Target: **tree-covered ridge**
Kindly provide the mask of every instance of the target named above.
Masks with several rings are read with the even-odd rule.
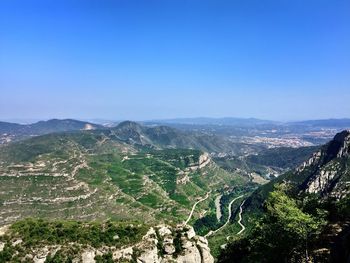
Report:
[[[2,241],[10,238],[14,239],[19,238],[23,241],[24,246],[28,247],[42,245],[63,244],[74,243],[87,244],[94,247],[108,246],[112,246],[120,247],[127,244],[131,244],[141,240],[141,238],[147,231],[149,226],[137,222],[91,221],[89,222],[69,220],[49,220],[29,218],[24,220],[16,222],[10,226],[9,236],[2,237]]]
[[[329,258],[324,255],[319,255],[317,250],[322,243],[322,234],[325,233],[327,223],[330,219],[329,212],[325,206],[318,205],[312,197],[301,199],[292,196],[292,190],[288,189],[286,185],[278,185],[274,191],[270,193],[264,205],[264,214],[262,219],[256,221],[250,232],[244,237],[230,244],[220,256],[219,262],[320,262],[319,259],[325,259],[321,262],[328,262]]]
[[[39,256],[44,247],[50,250],[52,255],[48,254],[45,257],[45,262],[70,262],[80,254],[88,247],[98,249],[105,247],[119,248],[139,242],[148,230],[149,226],[138,222],[91,221],[87,222],[82,221],[48,220],[28,218],[24,220],[14,223],[4,235],[0,236],[0,243],[4,246],[0,252],[0,262],[33,262],[32,254],[36,252]],[[106,253],[101,259],[97,257],[102,263],[104,258],[109,258],[110,253]]]

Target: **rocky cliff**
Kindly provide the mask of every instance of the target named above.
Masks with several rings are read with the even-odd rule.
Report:
[[[318,151],[312,155],[310,159],[297,168],[297,172],[296,176],[302,177],[306,177],[301,186],[302,190],[311,193],[319,194],[323,196],[330,196],[338,199],[342,199],[350,193],[350,130],[345,130],[335,136],[334,139],[327,144]]]

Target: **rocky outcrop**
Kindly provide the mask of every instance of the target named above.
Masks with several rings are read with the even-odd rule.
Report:
[[[308,160],[304,162],[297,168],[296,167],[297,172],[301,172],[305,170],[307,168],[315,164],[319,161],[322,154],[321,150],[316,152],[308,159]]]
[[[199,156],[198,163],[190,166],[186,169],[192,172],[205,167],[211,162],[211,159],[208,153],[203,153],[203,154]]]
[[[308,193],[320,194],[322,196],[331,196],[337,199],[342,199],[350,193],[350,130],[346,130],[334,136],[334,139],[327,144],[320,150],[312,155],[310,159],[297,168],[297,176],[307,176],[301,186],[302,190]]]
[[[342,132],[337,134],[334,139],[334,141],[336,141],[340,143],[340,147],[337,153],[337,156],[338,158],[348,156],[350,155],[350,130],[346,130]]]
[[[203,237],[197,236],[192,227],[186,226],[179,226],[172,228],[166,225],[159,225],[161,226],[152,227],[143,238],[143,241],[136,245],[128,248],[131,252],[132,249],[134,257],[136,252],[136,261],[139,263],[166,263],[170,262],[197,263],[213,263],[214,259],[210,253],[207,240]],[[125,256],[120,253],[118,258],[113,256],[113,260],[127,260],[130,256],[130,254]]]
[[[179,171],[178,173],[178,177],[176,179],[176,184],[185,184],[189,182],[190,181],[189,172],[187,171]]]
[[[92,250],[87,250],[82,253],[81,258],[83,263],[95,263],[95,251],[91,249]]]
[[[118,248],[112,246],[108,247],[106,246],[96,248],[86,244],[71,243],[62,245],[48,245],[36,247],[30,247],[27,254],[23,254],[22,262],[27,262],[44,263],[49,257],[53,258],[57,253],[64,254],[70,247],[74,247],[74,255],[73,262],[91,263],[95,263],[98,257],[109,255],[114,262],[128,262],[130,261],[140,263],[171,263],[175,262],[184,263],[214,263],[214,259],[210,252],[207,239],[196,234],[192,227],[185,225],[180,225],[173,227],[166,225],[159,225],[150,228],[138,243],[126,247]],[[24,242],[20,239],[12,240],[10,244],[15,250],[24,251],[22,246]],[[0,241],[0,252],[5,248],[5,243]]]
[[[198,162],[190,165],[185,169],[178,172],[178,176],[176,182],[178,184],[185,184],[190,181],[189,173],[194,172],[200,169],[202,169],[209,165],[211,163],[211,159],[209,154],[208,153],[204,153],[200,155],[198,159]]]
[[[313,179],[309,180],[306,190],[307,192],[312,193],[316,193],[321,191],[327,187],[332,181],[336,174],[336,171],[327,171],[321,170],[319,174],[316,175]]]

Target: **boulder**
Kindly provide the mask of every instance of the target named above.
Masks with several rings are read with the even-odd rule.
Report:
[[[166,226],[161,226],[158,230],[159,235],[162,237],[166,235],[171,235],[172,233],[170,229]]]
[[[87,250],[83,252],[81,257],[82,259],[82,263],[95,263],[95,252],[92,250]]]
[[[174,246],[171,244],[168,244],[164,245],[164,250],[166,254],[171,254],[175,253],[175,249],[176,250]]]
[[[4,242],[0,242],[0,252],[3,251],[4,247],[5,247],[5,243]]]

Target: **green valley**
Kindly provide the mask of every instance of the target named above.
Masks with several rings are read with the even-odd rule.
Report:
[[[42,254],[46,262],[64,262],[75,259],[74,253],[97,262],[137,262],[143,258],[149,258],[144,262],[156,262],[161,259],[181,262],[191,254],[190,262],[203,252],[208,258],[206,262],[212,262],[212,255],[221,262],[229,262],[233,255],[239,263],[239,254],[251,262],[262,256],[260,244],[266,244],[265,238],[271,238],[275,228],[304,224],[300,220],[306,220],[307,228],[301,230],[301,240],[285,236],[280,232],[281,238],[291,239],[291,249],[308,235],[321,235],[328,219],[326,214],[337,209],[349,210],[346,204],[341,208],[335,203],[327,208],[323,205],[317,206],[303,196],[296,195],[297,186],[309,188],[305,193],[309,194],[318,187],[325,187],[321,194],[336,193],[332,189],[339,189],[335,197],[346,191],[347,167],[342,158],[332,161],[337,152],[347,157],[346,135],[337,135],[337,139],[322,147],[280,148],[264,148],[259,146],[253,154],[234,155],[223,138],[218,141],[216,136],[185,132],[165,126],[145,126],[129,121],[121,123],[115,127],[91,130],[77,130],[41,135],[0,146],[0,225],[3,229],[0,258],[12,261],[19,261]],[[314,177],[318,174],[335,176],[334,182],[345,182],[341,188],[331,181],[316,185]],[[320,173],[314,161],[330,167]],[[273,192],[276,186],[287,184],[293,187]],[[253,243],[260,230],[265,236]],[[243,256],[251,250],[258,254],[247,257]],[[272,254],[279,258],[286,256],[280,254],[273,250]],[[135,231],[135,238],[125,233],[129,231]],[[304,247],[295,247],[298,256]],[[315,239],[310,239],[311,246],[316,246]],[[322,215],[322,224],[315,219]],[[276,226],[268,222],[276,220]],[[155,248],[153,242],[161,242]],[[342,169],[338,174],[333,170]],[[66,244],[75,244],[71,248]]]

